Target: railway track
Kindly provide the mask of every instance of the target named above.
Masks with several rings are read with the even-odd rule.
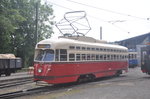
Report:
[[[87,86],[85,87],[89,86],[93,87],[94,85],[106,83],[118,83],[133,82],[142,81],[146,79],[149,80],[149,76],[140,76],[140,77],[138,76],[134,77],[127,75],[123,75],[119,77],[106,77],[98,79],[93,82],[89,82],[78,84],[73,84],[75,83],[70,84],[66,84],[51,86],[47,85],[49,86],[41,86],[36,88],[28,89],[23,89],[19,91],[13,92],[8,93],[0,94],[0,99],[10,99],[23,96],[38,94],[38,93],[41,94],[45,92],[50,92],[57,91],[61,89],[66,90],[64,89],[73,88],[79,88],[83,86]]]
[[[6,82],[19,80],[24,79],[29,79],[34,77],[32,76],[28,76],[30,77],[26,77],[14,78],[4,79],[0,80],[1,83]]]
[[[22,96],[29,95],[41,92],[45,91],[47,90],[43,88],[45,87],[40,87],[40,88],[26,89],[18,91],[8,93],[2,94],[0,94],[0,99],[10,99]]]
[[[0,85],[0,89],[3,88],[13,87],[14,86],[21,85],[33,82],[32,78],[34,77],[24,77],[26,78],[13,79],[5,80],[1,81]]]
[[[68,85],[64,84],[66,85],[62,85],[48,86],[42,86],[35,88],[29,89],[25,89],[18,91],[12,92],[1,94],[0,95],[0,99],[13,99],[19,97],[28,95],[32,95],[46,92],[50,92],[58,90],[64,88],[65,88],[65,89],[73,86],[75,85],[70,84]]]
[[[25,89],[18,91],[8,93],[0,94],[0,99],[11,99],[23,96],[32,95],[41,93],[48,92],[56,91],[60,89],[66,89],[76,87],[78,87],[82,85],[87,85],[85,86],[89,85],[88,86],[94,85],[98,83],[109,83],[107,82],[112,83],[123,82],[127,81],[127,82],[131,81],[131,82],[139,80],[141,81],[145,78],[141,78],[137,77],[137,78],[122,80],[118,79],[113,80],[110,78],[105,78],[101,80],[98,82],[97,81],[90,83],[92,82],[82,83],[77,85],[73,83],[69,84],[70,85],[66,84],[51,86],[42,86],[35,88],[29,89]]]

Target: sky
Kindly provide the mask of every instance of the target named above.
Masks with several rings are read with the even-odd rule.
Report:
[[[51,4],[54,11],[54,16],[55,14],[54,22],[55,20],[57,24],[63,17],[66,12],[75,11],[85,11],[87,15],[88,16],[86,16],[89,22],[91,29],[86,35],[92,37],[96,39],[100,39],[100,27],[102,27],[102,39],[107,41],[110,42],[118,41],[122,40],[141,35],[145,34],[150,32],[150,6],[150,1],[148,0],[44,0],[48,3]],[[52,38],[55,38],[61,35],[61,34],[55,26],[53,27],[55,32],[52,36]]]

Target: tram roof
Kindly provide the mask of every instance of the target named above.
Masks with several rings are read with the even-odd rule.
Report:
[[[50,44],[54,47],[56,48],[60,46],[64,46],[68,45],[73,46],[81,46],[82,44],[83,48],[85,46],[91,47],[89,46],[94,47],[92,46],[99,47],[103,47],[104,48],[105,47],[110,48],[123,49],[127,50],[127,48],[126,47],[114,44],[110,44],[106,42],[101,41],[103,42],[100,41],[96,42],[89,42],[82,40],[84,41],[80,40],[72,39],[64,38],[60,37],[62,38],[50,39],[48,39],[40,41],[38,44]]]

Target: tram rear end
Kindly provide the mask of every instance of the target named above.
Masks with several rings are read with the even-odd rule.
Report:
[[[141,48],[141,56],[142,54],[141,59],[141,68],[142,72],[150,75],[150,46],[146,46],[146,47]]]

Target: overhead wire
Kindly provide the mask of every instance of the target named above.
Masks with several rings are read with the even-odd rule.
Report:
[[[67,9],[71,11],[73,11],[73,9],[67,7],[54,3],[50,1],[47,1],[53,4],[62,8]]]
[[[115,27],[122,31],[129,33],[131,32],[126,31],[128,30],[122,29],[122,28],[115,25],[115,23],[117,23],[118,21],[117,19],[117,22],[114,21],[114,23],[110,22],[112,21],[107,21],[103,19],[93,16],[89,15],[86,15],[97,20],[99,20],[106,23],[110,24]],[[71,11],[75,11],[72,9],[67,7],[54,3],[50,1],[48,2],[53,3],[51,4],[55,5],[62,8],[67,9]],[[125,21],[121,21],[119,22],[124,22]],[[71,0],[66,0],[69,1]],[[109,11],[109,10],[108,9],[108,11]]]
[[[149,20],[149,18],[144,18],[131,15],[123,13],[118,12],[111,10],[105,9],[98,7],[94,7],[96,6],[89,5],[82,3],[71,0],[67,0],[67,1],[81,5],[85,6],[96,9],[105,11],[110,13],[119,14],[119,15],[131,17],[144,20]]]

